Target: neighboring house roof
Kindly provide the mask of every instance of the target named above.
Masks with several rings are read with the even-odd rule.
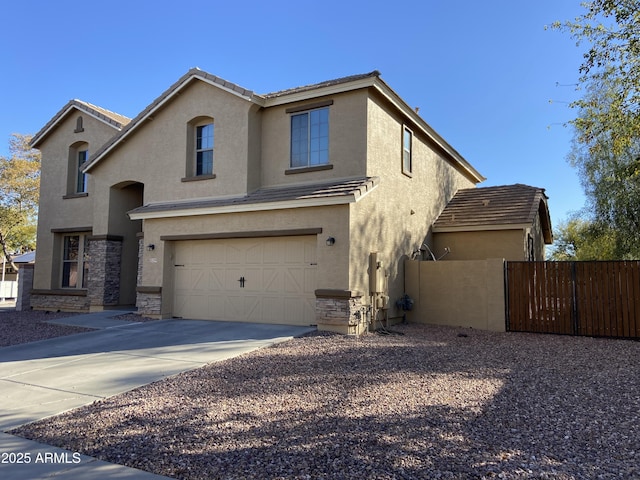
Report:
[[[120,130],[131,121],[127,117],[86,102],[77,99],[73,99],[68,102],[38,133],[36,133],[31,141],[31,146],[35,148],[65,119],[69,116],[74,109],[93,117],[117,130]]]
[[[285,209],[314,206],[346,204],[356,202],[376,187],[379,181],[378,177],[364,177],[360,178],[321,183],[262,188],[242,197],[205,199],[199,199],[175,202],[162,202],[150,204],[135,209],[127,213],[132,220],[213,214],[222,213]]]
[[[459,190],[447,205],[434,224],[433,229],[434,233],[443,232],[489,230],[516,228],[531,226],[539,212],[543,232],[546,243],[552,243],[553,239],[546,193],[544,189],[520,184],[511,185],[464,189]]]
[[[444,155],[447,160],[456,165],[477,183],[486,179],[434,130],[380,78],[380,73],[376,70],[368,73],[343,77],[314,84],[261,95],[196,68],[192,68],[157,98],[110,140],[93,154],[85,166],[83,171],[87,172],[105,158],[140,126],[150,119],[184,89],[194,81],[203,81],[262,107],[270,107],[363,88],[374,87],[396,108],[409,117],[418,130],[422,131]]]
[[[28,252],[24,254],[18,255],[11,258],[12,262],[17,264],[34,263],[35,261],[36,253],[37,252],[33,251],[32,252]]]

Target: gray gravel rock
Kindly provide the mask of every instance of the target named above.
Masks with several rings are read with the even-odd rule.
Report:
[[[60,325],[46,323],[47,321],[57,319],[69,317],[75,313],[63,312],[29,311],[0,310],[0,347],[19,344],[83,332],[91,331],[91,329],[80,327]]]
[[[200,368],[16,430],[12,433],[110,461],[180,479],[418,479],[587,479],[640,478],[640,342],[515,333],[497,333],[423,325],[394,326],[402,335],[368,335],[360,338],[318,333]]]

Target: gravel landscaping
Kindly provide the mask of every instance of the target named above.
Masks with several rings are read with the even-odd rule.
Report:
[[[640,342],[545,335],[488,332],[433,326],[406,325],[393,327],[400,335],[368,335],[360,338],[318,333],[203,367],[16,430],[12,433],[110,461],[181,479],[320,479],[542,478],[559,479],[640,478]]]
[[[80,327],[52,324],[46,322],[48,321],[68,317],[75,313],[61,312],[29,311],[0,310],[0,347],[13,345],[62,336],[91,331],[91,329]]]

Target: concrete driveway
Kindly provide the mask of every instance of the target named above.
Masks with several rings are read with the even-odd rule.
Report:
[[[101,312],[62,319],[54,322],[99,328],[95,331],[20,345],[0,348],[0,431],[5,432],[21,425],[66,411],[213,362],[236,356],[249,351],[278,343],[314,330],[310,327],[175,319],[141,323],[132,323],[111,317],[123,312]],[[40,478],[14,474],[37,474],[43,467],[47,477],[57,473],[51,470],[55,465],[19,465],[8,465],[0,460],[0,472],[4,478]],[[3,433],[0,437],[0,455],[4,456],[19,449],[43,449],[53,452],[54,448],[28,442]],[[108,468],[100,472],[100,478],[149,478],[145,472],[138,472],[140,476],[125,475],[124,468],[105,464]],[[78,462],[77,467],[87,467],[87,462]]]

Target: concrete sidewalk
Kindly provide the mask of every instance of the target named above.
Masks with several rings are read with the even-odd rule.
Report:
[[[275,344],[314,330],[310,327],[176,319],[140,323],[113,319],[123,311],[108,311],[59,319],[52,322],[91,327],[99,330],[26,344],[0,348],[0,431],[6,432],[21,425],[66,411],[213,362],[233,357],[249,351]],[[62,450],[0,433],[0,477],[9,479],[68,478],[159,478],[144,472],[102,462],[70,452],[62,456]],[[61,461],[54,463],[36,462],[39,453],[49,453],[48,458]],[[30,456],[30,463],[17,463],[20,453]]]

